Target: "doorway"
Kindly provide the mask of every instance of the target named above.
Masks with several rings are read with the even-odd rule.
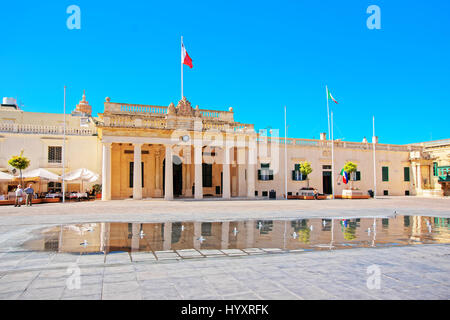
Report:
[[[332,178],[331,171],[323,171],[323,193],[326,194],[332,194]]]
[[[182,187],[183,183],[182,178],[182,163],[180,158],[176,156],[173,156],[173,195],[174,197],[178,197],[182,195]],[[165,193],[165,158],[163,161],[163,196]]]

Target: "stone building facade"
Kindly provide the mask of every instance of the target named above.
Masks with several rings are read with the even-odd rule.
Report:
[[[295,196],[303,187],[315,187],[321,193],[330,194],[334,185],[336,195],[351,187],[365,193],[374,189],[374,171],[376,175],[377,195],[412,195],[435,196],[449,195],[447,181],[450,170],[450,140],[404,145],[381,144],[375,139],[375,143],[334,141],[334,182],[332,178],[331,141],[322,133],[320,139],[283,139],[275,128],[269,132],[263,130],[255,131],[254,125],[236,122],[233,108],[221,111],[193,107],[186,98],[166,106],[141,105],[111,102],[110,98],[106,98],[103,112],[96,117],[91,116],[92,109],[83,93],[82,99],[71,114],[66,115],[66,157],[64,165],[58,156],[63,143],[63,114],[25,112],[16,106],[0,106],[0,171],[12,172],[6,160],[22,151],[31,161],[30,169],[43,168],[61,175],[63,164],[66,172],[80,168],[87,168],[101,175],[102,200],[118,199],[177,198],[194,198],[221,197],[227,199],[235,197],[254,198],[282,197],[287,193]],[[349,185],[343,185],[339,172],[347,161],[355,162],[359,168]],[[313,171],[305,180],[298,170],[298,164],[303,161],[310,161]],[[11,184],[2,182],[0,192],[4,193]],[[373,167],[374,146],[376,168]],[[67,189],[76,189],[76,184]]]

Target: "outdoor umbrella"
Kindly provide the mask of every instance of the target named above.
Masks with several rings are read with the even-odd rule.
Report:
[[[66,175],[64,180],[67,181],[81,181],[81,193],[83,190],[83,182],[94,182],[98,180],[99,179],[99,175],[85,168],[81,168],[70,172]]]
[[[11,175],[0,171],[0,181],[11,180],[15,177]]]
[[[28,170],[21,175],[23,176],[21,177],[30,179],[31,178],[39,178],[40,181],[45,180],[53,181],[57,181],[61,179],[59,177],[58,175],[47,170],[42,168],[38,168],[36,169]],[[40,187],[40,191],[42,192],[42,184]]]

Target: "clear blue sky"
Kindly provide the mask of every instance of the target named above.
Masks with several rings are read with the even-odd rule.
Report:
[[[95,113],[102,112],[104,97],[109,96],[112,101],[165,106],[180,99],[180,36],[183,35],[186,48],[193,61],[194,69],[184,68],[185,94],[192,104],[207,109],[227,110],[231,106],[235,109],[235,121],[255,124],[257,128],[270,127],[284,129],[283,105],[287,105],[290,137],[318,139],[320,132],[327,130],[325,87],[326,83],[339,104],[333,107],[335,118],[335,138],[343,138],[348,141],[361,141],[364,136],[370,137],[372,133],[372,114],[376,117],[376,132],[381,143],[405,143],[450,138],[448,121],[450,108],[450,2],[441,0],[417,1],[406,0],[310,1],[137,1],[112,1],[63,0],[57,1],[1,1],[0,40],[0,96],[17,97],[27,111],[63,112],[63,85],[68,85],[67,104],[71,111],[80,99],[84,88]],[[76,3],[81,9],[81,30],[68,30],[66,7]],[[366,25],[368,6],[373,4],[381,7],[381,30],[369,30]]]

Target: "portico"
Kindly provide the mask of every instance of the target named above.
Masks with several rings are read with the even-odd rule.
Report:
[[[121,105],[120,109],[108,100],[105,104],[105,111],[101,116],[103,123],[97,124],[101,130],[100,135],[103,153],[102,183],[103,187],[102,200],[131,198],[136,200],[152,198],[162,198],[169,200],[179,197],[201,199],[205,196],[229,199],[234,195],[241,195],[242,184],[246,187],[246,196],[254,197],[255,189],[256,145],[253,126],[238,124],[233,121],[232,112],[207,111],[191,108],[189,103],[184,97],[176,107],[172,104],[162,111],[150,106],[134,108],[128,105]],[[243,166],[238,159],[242,153],[247,161]],[[241,172],[248,172],[243,176]]]

